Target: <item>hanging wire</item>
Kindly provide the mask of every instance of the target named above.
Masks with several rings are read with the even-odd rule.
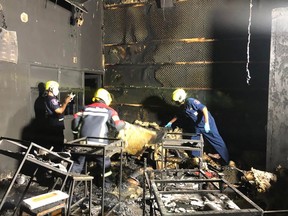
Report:
[[[7,27],[5,17],[3,10],[3,8],[1,4],[0,5],[0,19],[2,20],[0,28],[1,27],[5,29],[7,29]]]
[[[251,78],[249,69],[250,55],[250,48],[251,32],[251,22],[252,14],[253,0],[250,0],[250,4],[249,17],[248,30],[248,34],[247,51],[247,60],[246,67],[247,77],[246,81],[249,86],[251,84],[249,83]]]
[[[165,8],[166,0],[163,0],[163,11],[162,9],[163,15],[163,20],[166,21],[165,12]],[[162,4],[161,1],[161,0],[160,1],[160,6]]]

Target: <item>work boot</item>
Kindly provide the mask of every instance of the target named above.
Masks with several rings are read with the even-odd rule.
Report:
[[[114,180],[113,179],[111,174],[110,176],[106,177],[105,178],[104,184],[104,188],[106,191],[112,189],[115,184]],[[102,176],[98,176],[94,178],[95,182],[95,185],[98,187],[102,188],[103,184],[102,186],[103,179]]]
[[[115,185],[114,180],[111,175],[109,177],[105,177],[105,182],[104,187],[106,191],[108,191],[114,188],[112,187]]]

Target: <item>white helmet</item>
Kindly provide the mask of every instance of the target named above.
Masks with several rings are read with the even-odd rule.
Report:
[[[98,99],[102,99],[105,103],[105,104],[109,106],[111,104],[112,100],[112,98],[109,92],[106,90],[102,88],[99,88],[95,93],[93,98],[92,99],[93,102],[97,100]]]
[[[172,94],[172,100],[176,102],[183,103],[185,101],[187,94],[183,89],[176,89]]]
[[[53,95],[57,96],[59,93],[59,83],[55,81],[48,81],[47,83],[46,81],[45,90],[50,91],[54,94]]]

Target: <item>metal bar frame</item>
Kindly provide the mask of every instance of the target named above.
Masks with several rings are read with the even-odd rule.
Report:
[[[105,157],[107,156],[111,156],[116,153],[120,153],[120,168],[119,185],[120,183],[119,192],[119,203],[121,203],[121,187],[122,181],[123,163],[122,158],[123,160],[123,149],[124,145],[122,140],[120,139],[115,138],[97,137],[84,137],[77,139],[64,143],[64,146],[69,147],[77,147],[90,148],[91,150],[87,152],[83,153],[79,153],[85,155],[101,155],[103,160],[102,179],[102,188],[101,209],[101,215],[104,215],[104,199],[105,193],[104,189],[105,185]],[[107,140],[112,142],[104,145],[102,142],[96,143],[98,142],[93,141],[93,144],[89,144],[89,140]]]
[[[161,147],[162,154],[162,162],[162,169],[167,169],[167,151],[168,149],[181,150],[198,151],[200,152],[200,156],[199,169],[202,169],[203,165],[203,161],[204,141],[203,136],[202,134],[188,133],[177,133],[167,132],[164,136],[161,143],[160,144],[162,148]],[[186,136],[190,137],[199,136],[200,138],[199,140],[195,139],[173,139],[166,137],[169,135],[173,135]],[[184,143],[192,143],[195,145],[187,146],[183,146],[182,144]],[[164,154],[164,150],[166,150],[165,152]]]
[[[39,167],[45,168],[59,174],[60,175],[65,176],[64,180],[62,183],[61,189],[62,191],[64,187],[68,177],[68,174],[72,168],[73,162],[72,160],[62,157],[56,153],[43,147],[32,142],[30,143],[29,147],[28,147],[16,142],[23,142],[20,140],[13,139],[11,138],[1,137],[1,141],[6,140],[13,144],[22,148],[26,150],[25,155],[24,153],[23,158],[16,171],[11,181],[9,186],[3,196],[0,205],[0,210],[1,210],[16,180],[17,176],[21,171],[25,163],[28,162],[37,165],[37,167],[33,175],[35,175]],[[32,148],[41,149],[57,157],[61,158],[61,160],[66,161],[68,165],[68,169],[67,172],[65,172],[46,163],[38,160],[35,158],[31,157],[31,152]],[[31,182],[29,182],[27,186],[29,187]],[[26,188],[24,192],[25,192],[29,189],[27,188]],[[25,193],[21,196],[24,197]]]
[[[211,211],[205,211],[193,212],[193,215],[198,216],[215,216],[230,215],[237,216],[235,215],[242,216],[246,215],[257,216],[262,216],[264,211],[247,197],[228,182],[224,179],[178,179],[174,180],[168,179],[159,179],[161,180],[150,179],[151,190],[153,198],[156,202],[158,206],[158,210],[162,216],[184,216],[191,215],[191,213],[175,213],[167,212],[166,208],[163,203],[161,199],[161,194],[177,194],[208,193],[221,193],[222,188],[221,184],[226,184],[234,192],[240,197],[244,199],[247,203],[251,205],[252,208],[247,209],[235,210]],[[219,182],[219,187],[215,187],[215,190],[197,190],[193,189],[189,190],[183,190],[163,191],[159,191],[158,188],[162,188],[161,185],[169,183],[207,183],[207,182],[211,183],[215,183],[214,186]],[[156,187],[158,185],[160,184],[160,187]],[[191,170],[194,171],[196,170]]]

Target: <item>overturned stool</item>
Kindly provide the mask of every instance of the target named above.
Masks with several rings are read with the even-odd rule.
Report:
[[[82,203],[88,196],[89,202],[89,215],[91,215],[92,197],[92,189],[93,181],[94,177],[92,176],[87,175],[83,174],[70,173],[69,176],[69,180],[70,184],[69,189],[69,197],[67,211],[67,215],[73,215],[79,208],[79,204]],[[84,196],[80,199],[76,201],[76,202],[72,204],[72,202],[75,190],[79,185],[82,181],[85,185],[84,186]],[[89,193],[88,190],[88,186],[89,188]]]
[[[20,209],[20,216],[42,216],[46,215],[61,216],[65,216],[66,214],[66,210],[68,194],[57,190],[58,191],[54,191],[47,193],[43,194],[23,200]]]

